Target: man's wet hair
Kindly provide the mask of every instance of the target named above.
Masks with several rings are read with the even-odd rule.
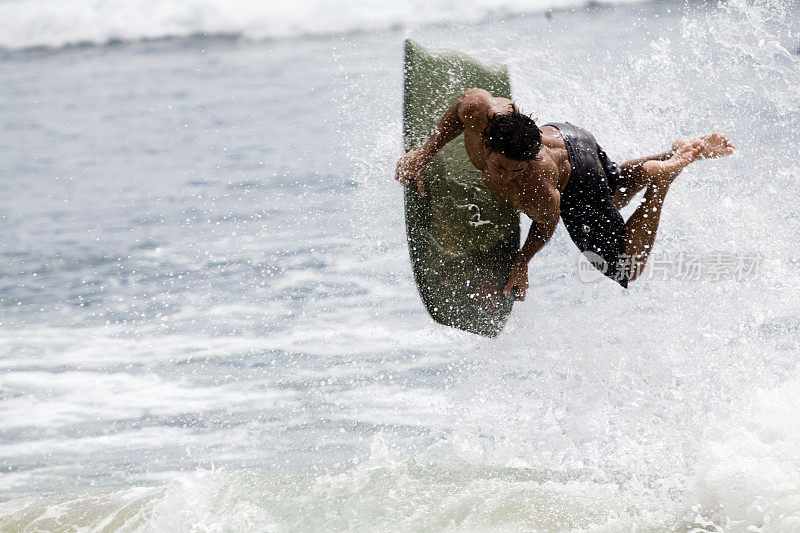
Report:
[[[497,152],[508,158],[518,161],[527,161],[536,159],[542,144],[540,131],[532,118],[520,112],[515,106],[512,112],[503,114],[496,113],[488,116],[488,124],[483,132],[483,136],[487,140],[490,152]]]

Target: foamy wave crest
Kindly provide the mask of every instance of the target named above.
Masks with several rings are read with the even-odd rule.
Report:
[[[111,492],[56,494],[27,497],[0,503],[0,528],[4,531],[98,530],[131,531],[426,531],[585,531],[676,530],[681,528],[663,525],[669,520],[637,508],[635,500],[615,483],[586,479],[586,475],[566,473],[550,478],[547,472],[526,468],[496,468],[422,463],[387,448],[381,437],[373,437],[370,459],[338,471],[297,470],[284,472],[257,469],[228,472],[221,470],[199,470],[193,475],[182,474],[160,487],[146,488],[137,487]]]
[[[119,40],[126,41],[198,35],[232,35],[253,39],[259,39],[338,34],[357,31],[376,31],[418,24],[476,22],[491,16],[516,15],[584,5],[588,0],[465,0],[458,2],[443,0],[370,0],[363,2],[348,0],[295,0],[291,2],[262,2],[244,0],[0,0],[0,47],[13,50],[35,47],[58,47],[82,44],[103,44]],[[628,3],[642,0],[608,0],[608,3]]]

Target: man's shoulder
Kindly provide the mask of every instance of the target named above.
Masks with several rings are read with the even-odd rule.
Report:
[[[473,88],[466,91],[463,96],[459,108],[459,118],[466,124],[476,125],[486,122],[489,112],[496,103],[498,99],[486,90],[477,88]]]
[[[483,106],[487,107],[491,105],[495,98],[489,91],[479,88],[472,88],[464,92],[463,99],[463,105],[470,106]]]

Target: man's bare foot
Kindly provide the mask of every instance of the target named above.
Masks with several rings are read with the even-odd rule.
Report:
[[[704,148],[701,153],[701,157],[706,158],[715,158],[730,155],[734,152],[735,147],[722,133],[715,132],[701,137],[701,139],[704,143]]]
[[[674,142],[672,146],[672,151],[676,152],[681,148],[697,140],[701,141],[705,144],[700,156],[702,158],[715,158],[733,154],[735,147],[726,136],[718,132],[714,132],[697,138],[687,139],[679,139]]]
[[[735,146],[721,133],[715,132],[704,136],[688,139],[678,139],[672,144],[672,156],[664,161],[648,161],[643,166],[643,170],[651,177],[651,183],[655,183],[668,186],[686,166],[699,159],[708,158],[715,158],[729,155],[734,152]]]
[[[663,161],[651,160],[644,163],[642,167],[643,171],[649,179],[650,183],[668,186],[678,175],[687,166],[701,157],[702,152],[706,147],[704,141],[699,138],[693,139],[680,139],[673,144],[673,151],[672,156]]]

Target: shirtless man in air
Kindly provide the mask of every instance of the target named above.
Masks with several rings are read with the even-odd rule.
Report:
[[[463,94],[442,117],[433,133],[421,147],[406,154],[397,163],[396,178],[403,184],[414,179],[421,197],[425,194],[423,176],[427,166],[438,151],[463,132],[466,151],[472,164],[482,172],[483,183],[494,197],[524,213],[531,219],[531,228],[511,267],[504,294],[515,292],[515,299],[524,300],[528,285],[528,262],[551,238],[561,216],[572,239],[599,270],[625,287],[640,274],[652,249],[664,201],[671,183],[686,166],[699,159],[729,155],[736,149],[724,135],[715,132],[698,138],[676,140],[668,152],[628,161],[620,167],[610,160],[589,132],[567,123],[548,124],[539,128],[531,118],[521,113],[510,99],[494,97],[483,89],[470,89]],[[644,199],[626,222],[618,211],[645,187]]]

